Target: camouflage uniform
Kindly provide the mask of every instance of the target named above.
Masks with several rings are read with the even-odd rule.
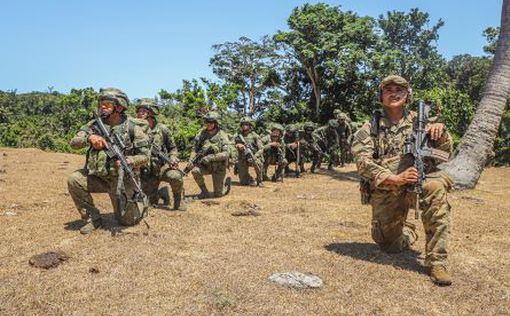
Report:
[[[190,159],[194,157],[203,150],[210,150],[214,153],[206,155],[191,171],[194,178],[201,191],[201,197],[209,197],[209,192],[205,184],[204,175],[212,175],[213,185],[214,197],[220,197],[228,193],[230,188],[230,180],[228,177],[227,186],[225,186],[226,181],[226,172],[231,149],[230,141],[227,134],[220,129],[218,121],[219,115],[214,112],[209,112],[205,117],[205,122],[214,122],[218,125],[216,130],[212,135],[204,127],[195,138],[193,142],[193,148]]]
[[[116,200],[116,193],[118,182],[118,172],[115,161],[109,159],[104,150],[97,150],[90,146],[87,155],[87,162],[85,167],[74,172],[67,178],[68,190],[81,216],[87,223],[84,227],[92,223],[96,227],[100,225],[100,213],[94,204],[91,193],[108,193],[112,202],[116,218],[123,225],[134,225],[141,219],[140,214],[129,211],[122,215]],[[149,160],[149,144],[146,132],[149,125],[144,121],[126,117],[121,124],[111,127],[105,124],[106,128],[120,136],[126,146],[125,155],[133,168],[138,174],[137,169],[146,165]],[[84,126],[80,130],[70,142],[70,146],[75,149],[83,148],[89,146],[89,137],[93,134],[92,127],[96,120],[92,120]],[[99,101],[103,98],[114,100],[126,108],[129,103],[127,96],[120,90],[112,88],[100,90]],[[134,192],[134,184],[125,176],[124,181],[125,189],[128,196],[132,196]],[[82,233],[89,233],[83,229]]]
[[[390,120],[383,115],[379,121],[379,131],[377,135],[371,135],[372,128],[371,123],[365,123],[354,135],[352,150],[359,173],[362,178],[367,180],[365,189],[370,196],[369,201],[372,207],[372,238],[384,250],[390,252],[397,252],[407,249],[417,238],[414,225],[406,221],[409,208],[415,204],[416,194],[408,191],[409,185],[399,186],[382,184],[392,174],[397,174],[413,166],[413,158],[403,154],[404,142],[408,135],[412,133],[416,116],[416,112],[410,111],[397,124],[392,124]],[[453,182],[447,175],[436,168],[437,163],[433,160],[427,160],[427,178],[424,183],[420,203],[422,211],[422,219],[426,236],[426,251],[425,264],[429,266],[447,266],[447,241],[450,228],[450,206],[447,200],[447,193]],[[432,146],[448,154],[452,152],[452,140],[449,133],[445,132],[439,140],[432,142]]]
[[[287,165],[284,172],[288,173],[290,172],[289,165],[290,163],[297,162],[297,147],[291,148],[299,142],[299,147],[300,145],[299,152],[300,150],[299,157],[299,163],[300,173],[305,171],[304,165],[305,159],[304,152],[302,149],[303,142],[301,138],[302,134],[297,126],[290,124],[287,128],[284,135],[284,142],[286,145],[286,155]]]
[[[242,185],[249,185],[253,183],[253,179],[249,173],[249,166],[253,167],[256,173],[256,179],[257,185],[261,185],[263,178],[262,172],[263,164],[263,144],[260,136],[255,132],[251,131],[247,134],[243,134],[242,131],[235,137],[235,144],[243,144],[239,136],[241,134],[247,145],[251,148],[252,152],[255,157],[255,161],[249,161],[249,157],[246,156],[245,152],[238,149],[236,149],[237,153],[237,167],[240,183]],[[240,122],[242,127],[243,124],[250,124],[253,128],[253,123],[250,118],[245,118]]]
[[[314,173],[316,169],[320,164],[322,159],[323,153],[322,149],[320,148],[319,143],[318,136],[314,132],[315,127],[313,123],[308,122],[304,124],[304,132],[302,142],[302,150],[304,155],[309,157],[312,161],[312,165],[310,171]]]
[[[319,141],[319,145],[323,151],[323,152],[327,154],[329,159],[328,168],[330,170],[332,170],[334,165],[338,165],[339,158],[338,156],[340,144],[340,139],[337,130],[339,125],[336,119],[332,119],[328,121],[328,125],[323,126],[319,128],[314,131],[315,136]]]
[[[267,173],[269,165],[273,165],[278,166],[272,178],[273,181],[283,180],[284,170],[288,163],[285,157],[286,156],[285,151],[286,151],[285,144],[283,140],[283,136],[284,128],[279,124],[274,124],[271,129],[271,134],[279,130],[281,137],[277,140],[273,140],[280,143],[278,147],[271,147],[272,140],[273,142],[271,135],[268,135],[263,138],[263,143],[265,144],[263,148],[264,165],[263,168],[263,176],[264,180],[269,180]]]
[[[339,124],[337,129],[337,133],[339,137],[340,148],[339,158],[340,156],[340,162],[341,166],[344,166],[345,162],[348,162],[350,157],[351,138],[352,134],[351,122],[346,113],[338,112],[335,116]]]
[[[153,205],[158,203],[160,196],[168,205],[169,199],[168,192],[166,187],[158,191],[161,181],[168,183],[172,190],[174,201],[174,209],[186,210],[182,200],[183,188],[183,178],[182,173],[178,170],[173,169],[158,156],[151,154],[150,162],[148,167],[142,169],[141,179],[143,191],[149,197],[149,202]],[[153,99],[143,99],[137,104],[136,109],[145,108],[151,112],[154,119],[154,126],[148,133],[150,146],[156,146],[160,148],[163,154],[167,155],[172,163],[179,163],[177,147],[168,127],[156,121],[155,116],[159,115],[159,110]]]

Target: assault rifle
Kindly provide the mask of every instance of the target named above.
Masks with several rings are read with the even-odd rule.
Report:
[[[185,176],[186,175],[183,171],[178,168],[174,168],[173,166],[173,162],[163,151],[161,147],[154,144],[153,143],[151,150],[151,154],[158,157],[159,158],[165,163],[169,165],[172,169],[172,170],[176,170],[181,173],[181,175]]]
[[[191,159],[189,161],[187,165],[183,171],[182,171],[184,175],[187,175],[194,167],[198,165],[203,158],[210,154],[213,154],[214,152],[211,147],[206,147],[208,148],[203,148]]]
[[[102,121],[101,116],[96,113],[95,122],[92,127],[93,132],[103,138],[107,142],[104,149],[109,159],[116,161],[119,161],[121,169],[119,173],[119,184],[117,190],[118,195],[123,188],[123,175],[127,174],[135,186],[135,191],[134,195],[131,199],[131,201],[142,202],[146,199],[146,197],[142,190],[140,183],[131,166],[130,166],[124,153],[126,147],[120,136],[113,132],[109,132]],[[142,214],[142,219],[143,217],[145,214]]]
[[[443,162],[448,160],[449,154],[443,151],[431,147],[429,143],[429,135],[425,130],[432,104],[419,100],[417,111],[417,116],[414,128],[413,133],[406,137],[405,143],[404,154],[411,155],[414,160],[414,166],[417,170],[418,174],[418,178],[411,191],[412,192],[416,193],[415,219],[419,218],[420,197],[423,192],[423,184],[426,178],[425,169],[425,158],[432,158],[437,159]]]
[[[240,143],[244,145],[244,151],[243,153],[246,159],[249,163],[255,163],[256,159],[256,158],[253,151],[254,151],[252,144],[247,143],[245,139],[242,134],[238,134],[235,138],[235,144]]]

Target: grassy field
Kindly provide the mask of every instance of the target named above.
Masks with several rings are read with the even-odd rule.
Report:
[[[112,209],[107,195],[95,195],[107,226],[85,237],[78,232],[81,222],[66,188],[66,176],[84,164],[84,156],[50,153],[34,149],[0,149],[0,315],[82,315],[86,314],[191,315],[300,315],[463,314],[510,315],[510,169],[486,169],[476,190],[456,192],[448,197],[452,206],[453,229],[450,241],[450,257],[455,283],[449,287],[434,287],[422,265],[424,244],[423,229],[419,228],[420,238],[411,251],[391,256],[379,251],[370,238],[370,208],[360,204],[357,179],[353,165],[331,171],[321,170],[319,175],[304,174],[300,179],[286,178],[284,183],[269,183],[263,188],[234,186],[230,195],[207,204],[202,201],[190,202],[187,213],[156,209],[152,210],[145,224],[127,228],[117,226],[112,215]],[[267,280],[272,273],[289,271],[309,272],[322,278],[324,285],[321,289],[299,290],[282,287]],[[33,255],[56,250],[65,252],[70,258],[55,269],[43,270],[30,266],[28,262]],[[235,217],[232,213],[243,209],[254,203],[262,216]],[[199,193],[193,179],[189,176],[185,181],[186,194]]]

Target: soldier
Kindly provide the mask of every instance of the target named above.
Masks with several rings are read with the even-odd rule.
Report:
[[[338,132],[339,125],[337,119],[332,119],[328,121],[328,124],[319,128],[314,131],[315,137],[319,140],[319,144],[324,153],[327,153],[329,161],[328,162],[328,170],[333,170],[333,166],[338,165],[339,157],[338,157],[340,142]]]
[[[286,156],[287,164],[285,168],[285,172],[286,174],[290,173],[289,164],[294,162],[296,165],[296,176],[299,177],[300,173],[305,171],[304,164],[305,160],[304,157],[304,153],[301,148],[302,142],[301,138],[301,134],[297,126],[293,124],[288,125],[283,138],[284,142],[286,145]]]
[[[96,134],[94,129],[97,120],[93,120],[81,128],[69,144],[74,150],[89,146],[87,153],[86,166],[72,173],[67,180],[69,192],[85,224],[79,229],[82,234],[90,233],[102,225],[100,213],[94,204],[91,193],[108,193],[113,204],[115,217],[122,225],[133,225],[140,221],[147,209],[147,205],[141,205],[136,209],[123,209],[119,201],[119,188],[124,184],[125,196],[132,197],[135,191],[134,183],[125,177],[123,181],[119,181],[119,162],[109,158],[104,150],[108,145],[104,138]],[[149,160],[149,146],[147,132],[148,127],[146,122],[127,117],[126,112],[129,102],[127,95],[119,89],[108,88],[100,90],[98,101],[98,112],[107,129],[119,136],[126,146],[125,154],[129,164],[136,171],[141,167],[146,166]]]
[[[159,115],[159,108],[153,99],[144,98],[140,100],[136,107],[137,115],[138,119],[147,120],[149,127],[149,144],[151,148],[151,158],[148,168],[142,168],[141,178],[143,191],[148,195],[149,202],[153,205],[158,203],[160,197],[163,199],[165,205],[168,205],[169,199],[168,188],[166,187],[158,191],[161,181],[168,183],[172,189],[174,204],[172,209],[186,211],[186,205],[182,198],[183,192],[183,177],[178,165],[179,161],[177,147],[168,127],[163,124],[158,122],[156,117]],[[171,161],[169,163],[165,162],[156,152],[157,151]]]
[[[323,156],[323,152],[319,145],[318,141],[317,136],[314,132],[315,128],[314,124],[311,122],[306,122],[303,127],[304,131],[302,143],[302,147],[304,155],[308,155],[312,161],[312,165],[310,171],[311,173],[315,173],[315,169],[319,167]]]
[[[379,87],[379,98],[384,107],[384,112],[374,116],[372,122],[367,122],[355,133],[352,149],[359,174],[365,181],[362,187],[362,198],[372,206],[372,238],[383,250],[390,253],[399,252],[409,248],[417,239],[415,225],[406,221],[409,208],[416,202],[416,193],[412,193],[409,189],[418,179],[417,171],[408,155],[403,156],[404,143],[407,136],[412,133],[416,118],[416,113],[405,108],[405,104],[411,101],[411,89],[408,82],[402,77],[393,75],[383,79]],[[450,285],[453,279],[448,268],[447,253],[447,241],[450,228],[450,207],[447,200],[447,194],[453,182],[446,174],[436,169],[437,161],[432,159],[427,164],[427,178],[423,185],[423,192],[419,198],[422,211],[422,220],[426,238],[425,264],[429,267],[432,281],[439,285]],[[433,147],[448,157],[452,150],[452,139],[446,131],[444,124],[431,122],[425,127]]]
[[[339,125],[337,132],[339,136],[340,148],[340,166],[344,168],[345,162],[349,161],[352,133],[351,122],[346,113],[341,112],[337,112],[335,117],[338,121]]]
[[[201,191],[199,198],[207,198],[211,196],[205,184],[204,175],[212,174],[214,197],[220,197],[230,193],[231,181],[230,177],[226,177],[226,173],[230,152],[230,141],[227,134],[220,129],[219,116],[217,112],[208,112],[204,118],[205,126],[194,139],[190,162],[198,155],[203,156],[198,163],[191,171],[194,178]]]
[[[265,144],[263,148],[264,163],[263,168],[263,178],[265,181],[269,180],[267,173],[269,165],[274,165],[278,167],[272,177],[273,182],[279,181],[283,181],[284,171],[287,165],[287,161],[285,158],[285,144],[283,140],[283,134],[284,128],[279,124],[273,124],[270,131],[270,135],[267,135],[264,139]]]
[[[263,188],[263,179],[262,175],[263,161],[263,153],[262,155],[263,144],[261,138],[254,130],[254,125],[250,117],[245,117],[240,121],[241,131],[235,138],[235,146],[237,150],[238,157],[237,168],[241,185],[255,185],[255,182],[249,174],[249,166],[253,167],[256,173],[256,185]]]

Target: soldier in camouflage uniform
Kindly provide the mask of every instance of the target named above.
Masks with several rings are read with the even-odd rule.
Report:
[[[339,155],[340,139],[337,131],[339,127],[338,121],[335,119],[328,120],[328,124],[319,128],[314,131],[315,136],[318,140],[321,148],[323,152],[327,154],[329,160],[328,165],[328,170],[333,170],[333,166],[338,165],[339,159]]]
[[[249,173],[249,166],[253,167],[256,173],[256,186],[263,187],[263,177],[262,173],[263,163],[263,153],[262,155],[263,144],[261,138],[254,130],[254,125],[252,121],[249,117],[245,117],[240,121],[241,131],[234,139],[237,152],[237,167],[240,183],[242,185],[255,185],[254,180]],[[247,154],[247,148],[253,154],[253,158]]]
[[[311,173],[315,173],[316,168],[321,165],[320,164],[323,156],[323,152],[319,145],[317,136],[314,132],[315,128],[314,124],[311,122],[306,122],[303,127],[304,131],[302,142],[302,148],[304,155],[309,157],[312,161],[312,165],[310,171]]]
[[[416,113],[408,110],[404,107],[411,97],[411,90],[407,81],[399,76],[389,76],[382,81],[379,88],[380,100],[385,107],[380,119],[374,119],[373,123],[367,122],[355,133],[352,149],[360,176],[365,180],[362,184],[362,197],[372,205],[372,237],[382,250],[392,253],[402,251],[410,247],[418,239],[414,225],[406,221],[409,208],[415,204],[416,194],[409,190],[419,177],[411,156],[403,155],[404,142],[407,136],[412,133],[416,118]],[[427,170],[427,178],[423,185],[423,192],[420,197],[420,204],[422,211],[422,220],[425,231],[426,252],[425,263],[430,269],[431,280],[440,285],[449,285],[452,281],[447,259],[447,242],[450,229],[450,206],[447,200],[447,194],[452,184],[450,177],[436,168],[437,160],[431,159],[426,162]],[[427,125],[426,130],[434,147],[447,158],[452,151],[452,140],[443,123],[435,123],[432,119]]]
[[[177,148],[174,140],[168,127],[163,124],[158,122],[156,117],[159,115],[159,108],[153,99],[144,98],[140,100],[136,107],[138,118],[147,121],[149,125],[149,138],[151,149],[155,148],[159,148],[163,154],[167,156],[170,160],[170,165],[160,158],[156,154],[152,153],[148,168],[142,168],[142,173],[141,178],[143,191],[148,196],[150,204],[154,205],[158,203],[160,197],[163,199],[165,205],[168,205],[169,199],[168,188],[165,187],[158,191],[161,181],[168,183],[172,189],[174,204],[172,209],[186,211],[186,205],[182,198],[183,192],[183,177],[178,165],[179,161]]]
[[[284,128],[279,124],[273,124],[270,131],[270,134],[264,137],[263,158],[264,156],[263,177],[265,181],[269,180],[268,175],[268,169],[269,165],[274,165],[278,167],[272,177],[273,182],[279,181],[283,181],[284,172],[286,167],[288,163],[285,157],[285,150],[286,152],[285,144],[283,140],[283,136]]]
[[[85,168],[73,172],[67,179],[68,190],[85,224],[79,229],[82,234],[90,233],[102,225],[100,213],[94,204],[91,193],[108,193],[112,201],[116,218],[123,225],[134,225],[140,220],[143,213],[128,211],[123,214],[124,210],[120,210],[117,200],[118,178],[118,162],[109,159],[105,151],[106,142],[104,138],[95,134],[92,128],[97,120],[93,120],[81,128],[69,144],[74,150],[89,146]],[[120,136],[126,146],[125,154],[128,162],[136,172],[141,167],[146,166],[149,160],[149,143],[147,134],[148,124],[143,121],[127,117],[126,112],[129,102],[127,95],[119,89],[109,88],[100,90],[98,101],[100,115],[105,124],[106,128]],[[124,185],[127,196],[132,196],[135,189],[131,180],[124,177]]]
[[[296,166],[296,176],[298,176],[297,168],[299,168],[300,172],[305,172],[304,164],[305,160],[304,152],[301,147],[302,147],[303,143],[301,138],[302,134],[297,126],[293,124],[288,125],[284,135],[284,139],[283,140],[286,145],[286,155],[287,165],[285,168],[285,173],[287,174],[291,172],[289,166],[292,162],[297,164],[298,152],[298,145],[299,147],[299,166]]]
[[[344,166],[345,162],[349,161],[352,134],[351,121],[346,113],[340,112],[336,112],[335,117],[339,124],[337,131],[338,136],[339,134],[340,150],[339,156],[340,158],[340,164],[342,168]]]
[[[211,197],[205,183],[204,175],[212,175],[214,195],[214,197],[220,197],[229,193],[231,184],[231,179],[226,177],[226,172],[230,155],[230,141],[227,134],[220,129],[219,116],[217,112],[210,112],[205,115],[205,127],[198,133],[193,142],[193,149],[191,154],[190,161],[198,154],[207,153],[191,171],[194,178],[201,191],[199,198],[206,198]]]

